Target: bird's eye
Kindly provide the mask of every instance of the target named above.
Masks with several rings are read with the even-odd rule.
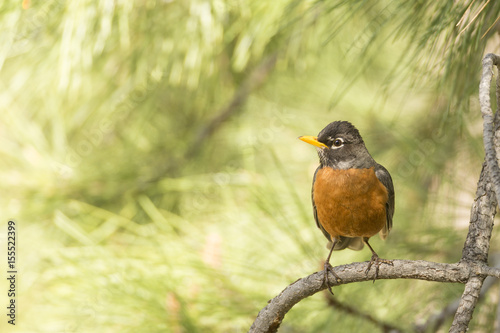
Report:
[[[341,138],[336,138],[333,142],[333,146],[337,147],[341,147],[344,143],[343,139]]]

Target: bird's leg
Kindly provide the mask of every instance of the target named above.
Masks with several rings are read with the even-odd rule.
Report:
[[[365,272],[367,275],[373,263],[374,264],[375,264],[376,269],[374,278],[373,283],[378,277],[379,267],[381,263],[384,263],[392,266],[393,264],[392,260],[381,259],[378,255],[373,249],[369,243],[367,237],[364,237],[363,240],[367,245],[371,251],[372,252],[372,256],[367,268]]]
[[[336,244],[338,241],[336,238],[333,243],[328,256],[325,262],[324,267],[324,283],[327,287],[330,293],[333,295],[333,293],[330,285],[328,279],[328,273],[332,273],[335,277],[337,281],[337,282],[341,282],[342,280],[335,272],[329,262],[334,248]]]

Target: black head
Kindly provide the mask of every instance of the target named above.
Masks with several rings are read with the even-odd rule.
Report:
[[[320,160],[321,166],[328,166],[336,169],[367,168],[377,165],[365,147],[364,142],[358,130],[350,123],[346,121],[336,121],[329,124],[319,133],[317,137],[300,137],[304,141],[310,143],[318,147],[318,153]]]
[[[344,121],[336,121],[329,124],[322,130],[320,132],[317,137],[318,141],[325,144],[331,149],[341,148],[343,144],[360,144],[364,145],[364,142],[359,132],[350,122]]]

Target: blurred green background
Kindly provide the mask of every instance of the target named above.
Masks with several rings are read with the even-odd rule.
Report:
[[[6,258],[7,219],[15,219],[18,225],[18,314],[16,332],[246,332],[261,308],[291,282],[319,270],[327,254],[325,238],[314,223],[309,193],[317,158],[314,148],[296,139],[301,135],[315,135],[332,120],[349,120],[358,127],[373,157],[391,172],[396,188],[396,209],[393,232],[385,243],[375,236],[371,243],[383,258],[419,259],[451,263],[459,260],[483,157],[482,125],[477,96],[482,56],[489,52],[500,53],[498,24],[500,1],[431,1],[181,0],[4,1],[0,5],[0,165],[2,258]],[[390,280],[344,285],[335,289],[335,299],[408,332],[460,296],[464,286],[417,281]],[[301,302],[286,316],[279,332],[378,332],[381,327],[329,305],[327,296],[322,292]],[[497,284],[477,307],[470,331],[491,333],[500,290]],[[359,252],[345,251],[334,253],[332,265],[369,260],[368,249]],[[494,230],[491,252],[500,251],[498,230]],[[7,283],[2,278],[1,294],[6,295]]]

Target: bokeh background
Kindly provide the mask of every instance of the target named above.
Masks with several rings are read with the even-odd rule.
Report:
[[[500,53],[499,1],[429,1],[184,0],[18,1],[0,3],[0,119],[1,255],[6,258],[7,221],[14,218],[18,226],[18,316],[15,332],[246,332],[260,309],[290,283],[320,269],[327,254],[326,241],[314,222],[310,200],[311,179],[318,160],[314,148],[296,139],[301,135],[315,135],[332,120],[349,120],[358,127],[373,157],[391,172],[397,193],[393,232],[385,243],[375,236],[371,242],[381,257],[457,262],[467,232],[469,213],[483,159],[482,126],[477,94],[482,58],[488,52]],[[464,286],[419,281],[391,280],[344,285],[335,289],[335,300],[408,332],[460,296]],[[301,302],[288,313],[281,327],[281,332],[381,332],[380,325],[343,311],[322,292]],[[478,305],[471,328],[472,332],[492,332],[500,291],[496,284]],[[332,265],[369,260],[370,252],[336,251]],[[498,230],[494,230],[491,252],[500,251]],[[7,303],[5,278],[0,280],[1,296]],[[12,330],[3,318],[0,328]]]

